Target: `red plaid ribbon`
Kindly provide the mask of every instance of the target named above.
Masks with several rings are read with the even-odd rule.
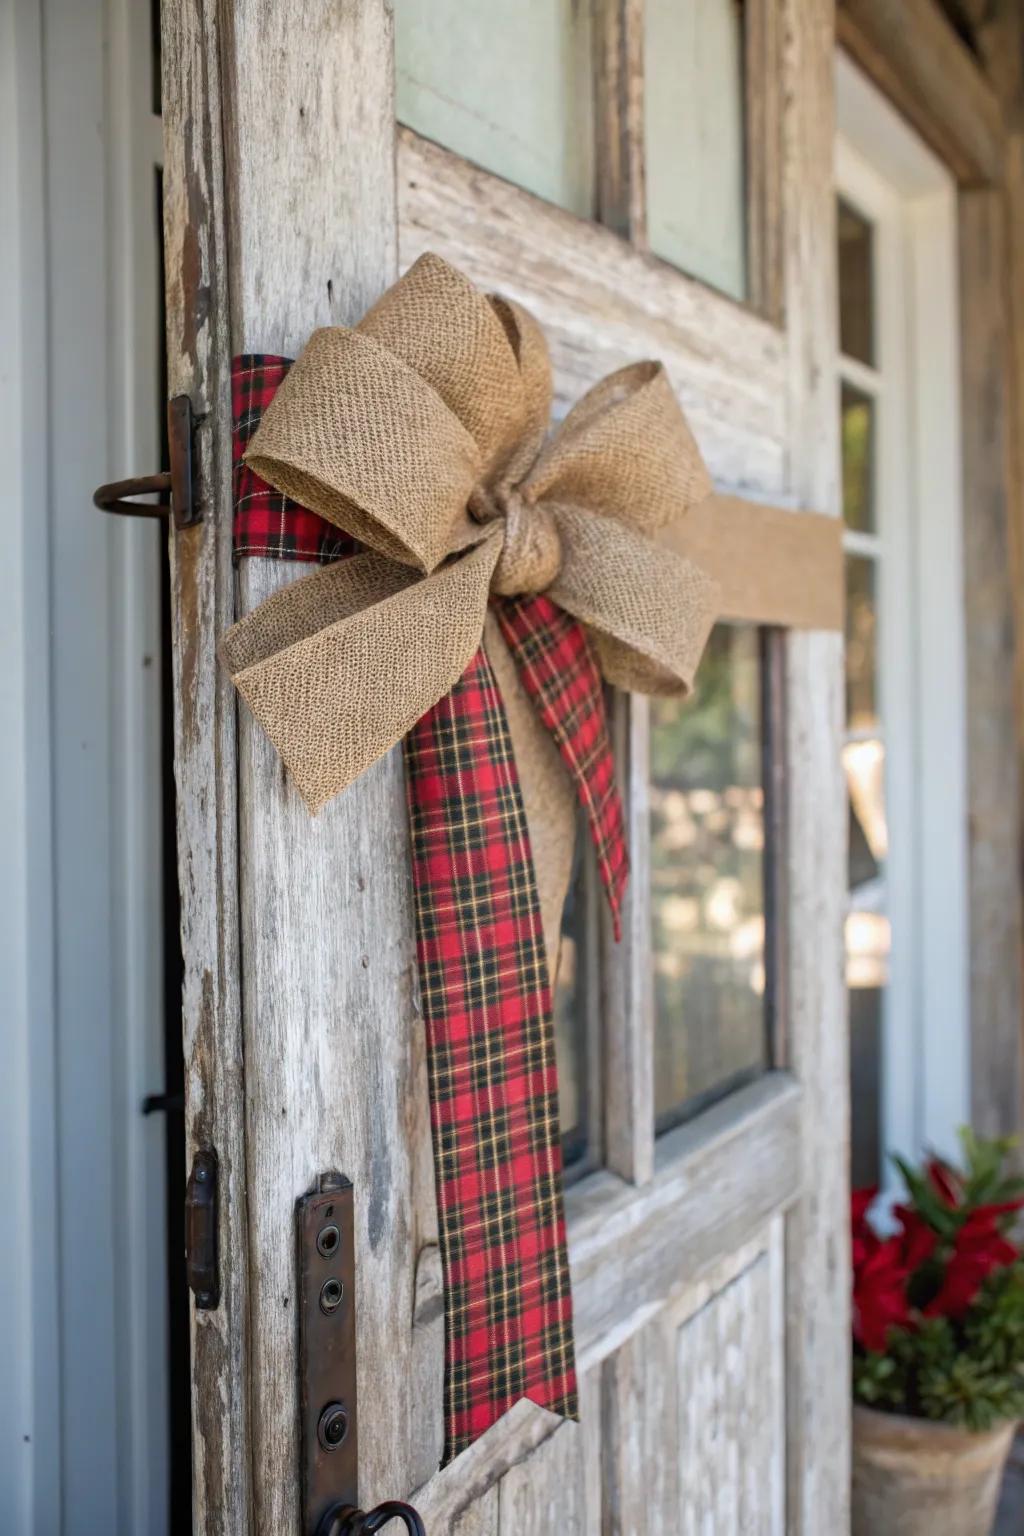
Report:
[[[551,994],[526,818],[508,726],[496,681],[482,646],[455,688],[419,721],[404,742],[414,875],[419,970],[425,1020],[446,1319],[445,1461],[465,1448],[523,1396],[570,1418],[577,1412],[569,1280],[564,1224]],[[494,610],[527,692],[561,752],[587,816],[617,933],[628,864],[600,675],[581,626],[545,597],[495,600]],[[352,553],[356,545],[332,525],[273,490],[243,463],[242,454],[290,363],[282,357],[247,355],[234,360],[235,556],[257,555],[326,563]]]

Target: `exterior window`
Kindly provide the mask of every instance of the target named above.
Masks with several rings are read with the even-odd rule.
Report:
[[[720,625],[714,631],[703,659],[692,700],[652,700],[650,739],[650,860],[653,985],[655,1017],[655,1115],[661,1129],[766,1067],[765,986],[765,841],[761,643],[755,627]]]
[[[846,60],[837,65],[837,269],[840,351],[837,383],[846,577],[846,728],[843,754],[848,806],[848,902],[845,931],[850,1033],[851,1173],[854,1184],[896,1191],[889,1151],[913,1158],[927,1148],[954,1151],[957,1126],[969,1118],[966,813],[963,592],[959,439],[956,191],[947,171],[899,116],[888,110]]]
[[[891,939],[886,869],[888,842],[885,789],[885,741],[881,722],[879,660],[879,603],[883,549],[876,510],[876,421],[881,378],[874,364],[874,237],[871,224],[845,202],[838,209],[839,253],[841,457],[846,556],[846,732],[843,755],[848,797],[849,843],[849,903],[846,924],[846,972],[850,998],[851,1088],[854,1105],[851,1158],[854,1185],[877,1183],[880,1177],[883,1021]]]

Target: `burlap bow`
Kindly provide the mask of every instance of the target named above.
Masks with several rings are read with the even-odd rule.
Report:
[[[287,587],[233,627],[222,641],[222,654],[239,691],[276,746],[309,808],[316,811],[398,741],[458,680],[481,644],[490,595],[545,593],[585,625],[608,682],[650,694],[688,691],[713,617],[714,585],[692,562],[652,542],[652,535],[710,492],[709,476],[661,364],[646,361],[621,369],[591,389],[546,442],[553,387],[544,335],[530,314],[514,302],[480,294],[456,269],[428,253],[354,327],[316,330],[276,394],[244,457],[261,477],[366,545],[367,551]]]
[[[305,801],[314,811],[404,737],[421,998],[427,1053],[446,1317],[445,1456],[456,1455],[523,1395],[560,1414],[576,1413],[569,1279],[563,1212],[551,988],[573,843],[575,792],[584,808],[615,923],[629,866],[600,679],[652,693],[688,690],[713,614],[713,584],[695,567],[652,537],[710,491],[708,476],[661,366],[648,362],[623,369],[592,389],[547,442],[552,380],[546,346],[534,319],[514,303],[483,296],[439,258],[424,256],[354,329],[318,330],[296,363],[256,355],[236,360],[236,523],[281,491],[276,542],[242,537],[239,547],[288,557],[298,550],[319,559],[325,519],[366,548],[283,589],[227,633],[222,652],[237,687],[276,745]],[[259,418],[242,463],[240,443]]]

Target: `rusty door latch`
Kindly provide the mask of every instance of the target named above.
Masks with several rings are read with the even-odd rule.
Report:
[[[370,1536],[393,1520],[402,1520],[411,1536],[425,1536],[424,1526],[415,1509],[399,1501],[384,1502],[368,1513],[358,1508],[358,1419],[357,1410],[354,1215],[354,1190],[350,1181],[335,1171],[320,1174],[315,1190],[297,1200],[296,1215],[299,1334],[299,1405],[301,1430],[303,1536]]]
[[[121,480],[98,487],[93,496],[94,505],[105,512],[152,518],[171,518],[176,529],[184,529],[202,521],[202,511],[195,494],[193,439],[194,424],[190,399],[183,394],[168,401],[167,414],[170,469],[161,473]],[[131,498],[155,493],[160,499],[155,502],[140,502]]]
[[[217,1228],[218,1208],[218,1161],[215,1149],[199,1149],[194,1157],[186,1188],[185,1203],[185,1234],[187,1282],[194,1296],[196,1309],[211,1310],[218,1306],[220,1295]]]

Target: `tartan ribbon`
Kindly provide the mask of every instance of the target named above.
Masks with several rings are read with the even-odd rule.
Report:
[[[355,331],[317,332],[296,366],[271,355],[238,358],[234,369],[236,553],[309,561],[323,569],[275,595],[225,635],[221,651],[239,691],[273,739],[312,810],[400,738],[404,748],[445,1298],[445,1460],[463,1450],[522,1396],[567,1416],[576,1412],[570,1293],[563,1213],[551,998],[554,959],[550,914],[561,907],[567,867],[553,908],[548,854],[567,839],[530,783],[554,745],[587,818],[617,932],[628,867],[601,677],[649,691],[686,692],[712,618],[710,584],[686,562],[637,539],[628,523],[652,530],[707,492],[707,476],[663,375],[651,364],[623,370],[581,402],[551,445],[542,446],[551,394],[546,349],[532,317],[507,301],[483,299],[453,268],[424,257]],[[398,699],[379,705],[374,694],[396,667]],[[419,649],[434,641],[440,666],[420,665]],[[631,487],[647,499],[636,510],[628,501]],[[410,430],[395,438],[402,411]]]

